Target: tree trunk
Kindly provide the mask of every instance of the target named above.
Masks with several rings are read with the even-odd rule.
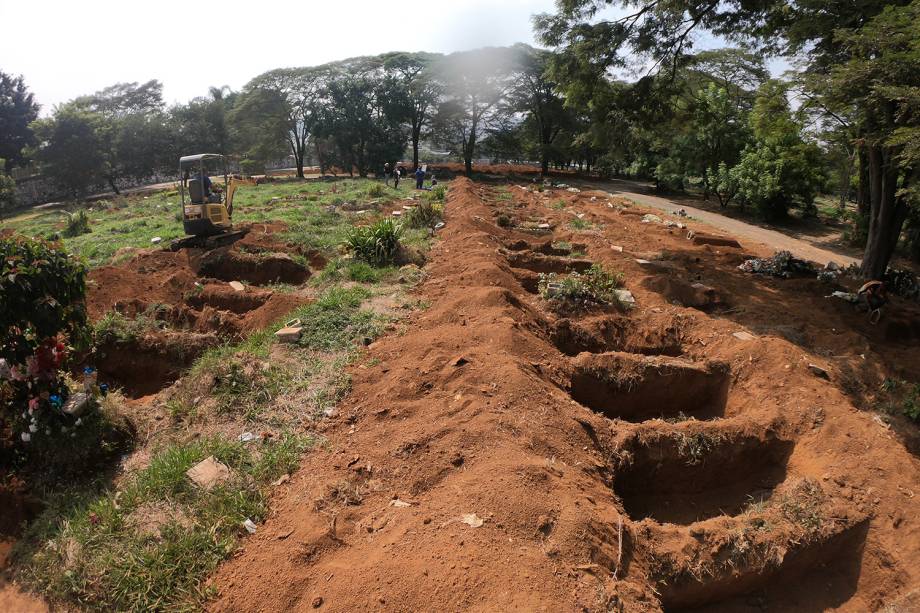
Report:
[[[549,162],[545,150],[541,157],[541,177],[545,177],[548,173],[549,167]]]
[[[109,185],[113,191],[116,195],[120,195],[120,192],[115,182],[114,177],[110,176],[107,176],[106,178]]]
[[[472,173],[472,158],[475,147],[476,139],[476,125],[475,122],[471,128],[469,136],[466,144],[464,153],[465,171],[467,177],[471,177]]]
[[[413,156],[413,161],[414,169],[417,169],[419,165],[419,151],[420,131],[421,127],[417,128],[413,128],[412,136]]]
[[[869,193],[869,175],[868,154],[865,147],[861,147],[858,154],[858,169],[859,175],[857,195],[857,206],[858,212],[861,217],[866,217],[869,213],[871,207]]]
[[[868,238],[860,270],[863,277],[868,280],[881,279],[895,250],[908,211],[904,198],[897,195],[899,173],[894,148],[874,144],[867,146],[868,152],[867,160],[869,181],[868,190],[870,202]]]

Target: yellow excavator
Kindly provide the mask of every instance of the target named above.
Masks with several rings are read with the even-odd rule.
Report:
[[[182,211],[182,219],[186,238],[172,241],[170,249],[175,250],[188,247],[212,248],[232,243],[246,234],[246,230],[233,231],[232,219],[234,194],[240,185],[248,182],[228,175],[226,157],[220,154],[203,153],[180,157],[179,164],[180,181],[179,186]],[[215,171],[223,175],[223,186],[215,185],[209,175]]]

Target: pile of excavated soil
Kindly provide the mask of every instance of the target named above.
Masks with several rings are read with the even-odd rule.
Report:
[[[101,345],[93,358],[102,380],[121,386],[130,396],[143,396],[154,393],[176,379],[204,350],[226,340],[233,340],[270,325],[309,299],[301,292],[288,293],[260,287],[278,282],[299,286],[311,276],[310,269],[293,259],[288,253],[303,254],[311,264],[321,268],[326,260],[314,252],[307,253],[278,239],[284,224],[254,224],[244,238],[229,246],[211,250],[183,249],[175,252],[157,249],[142,251],[122,264],[100,267],[89,272],[86,303],[89,317],[94,322],[113,310],[131,319],[143,316],[157,321],[164,330],[153,330],[131,340],[114,340]],[[234,281],[244,283],[244,290],[235,289],[229,283]]]
[[[676,611],[699,607],[713,611],[869,611],[891,604],[908,608],[919,583],[920,522],[913,497],[920,489],[920,465],[893,429],[854,405],[874,375],[917,374],[916,344],[886,340],[886,333],[820,296],[824,289],[802,281],[785,282],[752,277],[736,270],[741,250],[691,244],[678,232],[608,208],[604,197],[516,190],[511,204],[463,178],[450,187],[446,222],[417,295],[431,306],[415,315],[405,333],[372,343],[363,366],[352,369],[353,392],[324,429],[329,444],[317,447],[274,499],[272,516],[214,576],[214,611],[396,610]],[[560,315],[530,289],[534,269],[575,270],[584,258],[621,270],[639,305],[630,312],[604,306]],[[695,309],[659,292],[646,280],[662,276],[710,287],[726,301]],[[492,220],[509,205],[517,216],[549,224],[532,232],[500,228]],[[574,233],[566,229],[573,212],[548,207],[562,196],[596,225],[593,231]],[[570,248],[547,248],[546,240],[585,244],[586,256]],[[825,367],[829,379],[816,377],[809,362]]]

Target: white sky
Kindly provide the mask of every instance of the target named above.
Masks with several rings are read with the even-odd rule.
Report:
[[[521,42],[534,43],[531,15],[553,11],[553,0],[320,0],[283,0],[256,2],[233,0],[158,0],[146,3],[136,0],[0,0],[0,71],[22,76],[42,107],[42,115],[49,115],[55,105],[116,83],[159,79],[163,84],[166,103],[182,102],[206,93],[209,86],[227,85],[237,90],[259,73],[278,67],[316,65],[344,58],[400,50],[450,53],[459,50]],[[704,34],[697,48],[719,47],[719,42]]]
[[[168,104],[206,94],[208,86],[228,85],[237,90],[255,75],[277,67],[318,65],[330,61],[397,50],[442,52],[534,41],[530,16],[536,13],[553,11],[553,0],[427,0],[423,2],[382,0],[320,0],[244,2],[232,0],[161,0],[142,2],[135,0],[62,0],[58,2],[35,0],[0,0],[0,70],[23,77],[47,116],[54,105],[118,82],[161,80]]]

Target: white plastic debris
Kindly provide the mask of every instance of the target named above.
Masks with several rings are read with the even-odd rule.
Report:
[[[661,223],[662,221],[661,217],[653,214],[645,214],[641,220],[641,223]]]
[[[243,432],[238,438],[239,441],[244,442],[249,442],[253,440],[255,440],[256,436],[251,432]]]
[[[461,522],[466,524],[473,528],[477,528],[482,526],[484,522],[483,519],[478,517],[474,512],[470,514],[465,514],[461,515],[460,520]]]
[[[162,243],[162,238],[158,236],[156,236],[151,239],[151,243],[154,244],[159,244],[161,241]]]
[[[255,534],[257,530],[257,525],[250,519],[248,518],[242,522],[243,527],[246,529],[249,534]]]

